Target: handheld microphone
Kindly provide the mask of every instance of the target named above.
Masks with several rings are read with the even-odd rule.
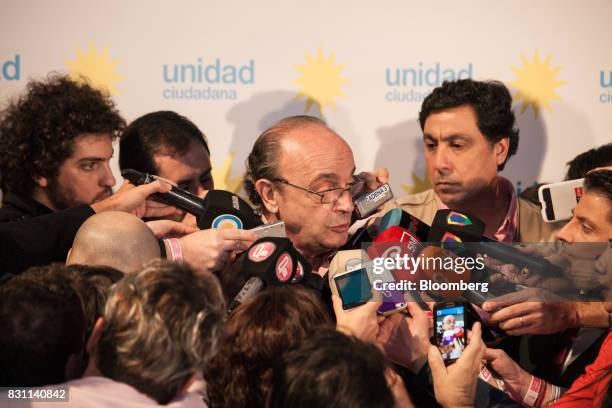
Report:
[[[264,224],[255,213],[251,206],[239,196],[230,192],[223,190],[209,190],[204,200],[204,207],[203,211],[198,218],[198,227],[201,229],[216,228],[225,229],[223,228],[251,229]]]
[[[464,242],[469,243],[470,252],[476,252],[484,254],[505,263],[512,264],[521,269],[526,268],[533,273],[561,276],[562,270],[545,259],[536,257],[522,252],[513,246],[482,236],[484,229],[484,223],[477,218],[454,210],[437,210],[428,240],[431,242],[454,243]]]
[[[348,241],[338,250],[343,251],[355,249],[363,249],[371,244],[373,240],[367,228],[365,227],[360,227],[355,233],[349,237]]]
[[[227,308],[227,314],[231,314],[237,307],[267,287],[297,284],[308,280],[312,269],[310,265],[299,253],[288,238],[267,237],[258,240],[237,259],[236,265],[240,270],[240,274],[248,279],[234,299],[229,304]]]
[[[413,232],[398,226],[391,226],[379,234],[367,251],[368,255],[371,259],[380,258],[412,257],[417,257],[423,248],[420,241]],[[391,272],[397,281],[404,280],[418,280],[417,270],[412,270],[409,262],[405,268],[392,270]]]
[[[155,200],[176,207],[196,216],[200,215],[204,210],[204,201],[199,197],[187,191],[175,186],[172,186],[171,190],[165,193],[154,193],[151,197]],[[122,176],[136,186],[151,183],[157,180],[155,177],[149,174],[130,169],[125,169],[120,172]]]
[[[203,199],[192,194],[176,186],[172,186],[171,191],[164,193],[153,193],[152,198],[156,200],[176,207],[196,216],[198,228],[203,229],[218,228],[223,229],[227,228],[250,229],[263,224],[248,203],[236,194],[223,190],[210,190]],[[149,174],[130,169],[124,169],[120,174],[134,185],[140,185],[153,182],[157,179]]]
[[[369,193],[362,195],[354,200],[354,213],[357,219],[364,219],[370,215],[387,202],[393,198],[393,193],[389,184],[385,184],[377,189]]]
[[[448,209],[441,209],[436,212],[427,240],[433,242],[440,242],[444,243],[449,242],[480,242],[485,230],[485,224],[481,220],[474,216]]]
[[[411,232],[421,242],[426,242],[429,236],[430,228],[427,224],[410,214],[404,211],[400,208],[395,208],[386,212],[382,218],[378,227],[378,235],[392,226],[399,226]]]
[[[405,257],[414,258],[418,256],[423,249],[421,241],[414,232],[399,226],[391,226],[379,234],[368,249],[368,255],[373,259],[378,257],[382,258]],[[407,262],[404,268],[394,269],[390,271],[396,282],[407,281],[418,282],[421,278],[420,270],[411,268],[414,264]],[[420,295],[420,290],[416,290],[403,292],[407,301],[416,301],[422,310],[429,310],[428,306],[423,301]]]

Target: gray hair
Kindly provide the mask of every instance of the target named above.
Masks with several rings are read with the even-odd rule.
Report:
[[[321,126],[331,131],[326,122],[319,118],[313,116],[303,115],[298,115],[285,118],[274,124],[260,135],[257,139],[245,163],[246,171],[244,179],[244,188],[252,204],[258,207],[262,207],[262,201],[254,186],[256,181],[264,178],[271,180],[278,177],[277,167],[280,148],[280,141],[282,136],[296,129],[309,126]]]
[[[202,371],[206,364],[216,353],[223,328],[224,314],[224,302],[220,286],[216,277],[209,273],[195,272],[189,267],[156,259],[134,274],[128,275],[114,285],[106,305],[104,316],[106,324],[97,349],[98,368],[105,376],[128,384],[162,404],[168,403],[193,373]]]

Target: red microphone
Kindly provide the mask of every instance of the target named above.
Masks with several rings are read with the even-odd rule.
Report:
[[[407,229],[397,226],[391,226],[380,233],[375,239],[372,245],[366,250],[370,259],[379,258],[388,258],[395,259],[399,257],[403,259],[417,257],[423,248],[420,241],[415,234]],[[419,278],[419,271],[412,268],[413,262],[407,261],[403,263],[404,268],[389,268],[396,281],[406,280],[418,282]]]

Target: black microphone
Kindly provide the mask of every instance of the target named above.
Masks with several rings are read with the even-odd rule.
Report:
[[[227,314],[231,314],[234,310],[248,299],[254,296],[267,287],[297,284],[306,282],[311,274],[312,269],[310,265],[295,248],[289,239],[277,237],[265,237],[254,242],[237,260],[235,265],[241,276],[249,278],[237,295],[229,304],[227,308]]]
[[[171,190],[165,193],[155,193],[151,195],[151,198],[157,201],[176,207],[197,216],[204,212],[204,201],[199,197],[187,191],[175,186],[172,186]],[[157,180],[155,177],[149,174],[131,169],[125,169],[120,172],[122,176],[136,186],[151,183]]]
[[[484,223],[476,217],[454,210],[447,209],[443,210],[437,210],[428,240],[432,242],[440,242],[445,244],[466,242],[470,244],[466,247],[472,252],[481,253],[508,264],[513,264],[521,269],[526,268],[533,273],[562,276],[562,270],[545,259],[527,254],[512,246],[482,235],[484,231]]]
[[[236,194],[223,190],[209,190],[205,198],[198,197],[176,186],[172,186],[169,192],[152,194],[153,199],[176,207],[196,216],[198,228],[202,229],[219,228],[251,229],[263,224],[250,205]],[[157,179],[149,174],[130,169],[124,169],[120,174],[135,185],[140,185],[153,182]]]
[[[364,249],[372,243],[373,239],[370,234],[366,227],[361,227],[354,233],[342,247],[337,250],[342,251],[356,249]]]
[[[252,229],[263,224],[260,217],[256,215],[253,209],[247,202],[237,195],[224,190],[209,190],[204,200],[204,208],[197,221],[199,229],[222,228]]]

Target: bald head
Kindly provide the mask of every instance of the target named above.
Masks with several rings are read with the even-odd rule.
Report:
[[[285,177],[287,171],[303,173],[314,174],[311,164],[314,162],[319,162],[326,163],[340,159],[349,158],[354,161],[352,151],[346,141],[331,129],[325,125],[315,124],[308,124],[284,133],[279,137],[280,144],[276,159],[277,163],[277,176]]]
[[[66,264],[104,265],[113,267],[126,273],[136,270],[149,261],[160,257],[160,250],[156,239],[152,232],[142,220],[128,213],[110,211],[97,214],[88,219],[77,232],[72,248]]]
[[[271,180],[279,176],[279,168],[282,161],[287,161],[290,165],[306,156],[318,154],[321,149],[340,147],[335,151],[352,156],[352,152],[347,143],[322,120],[316,117],[303,115],[298,115],[285,118],[276,123],[262,133],[257,139],[247,160],[246,167],[245,183],[244,188],[253,204],[261,206],[262,202],[254,184],[260,179],[267,179]]]

